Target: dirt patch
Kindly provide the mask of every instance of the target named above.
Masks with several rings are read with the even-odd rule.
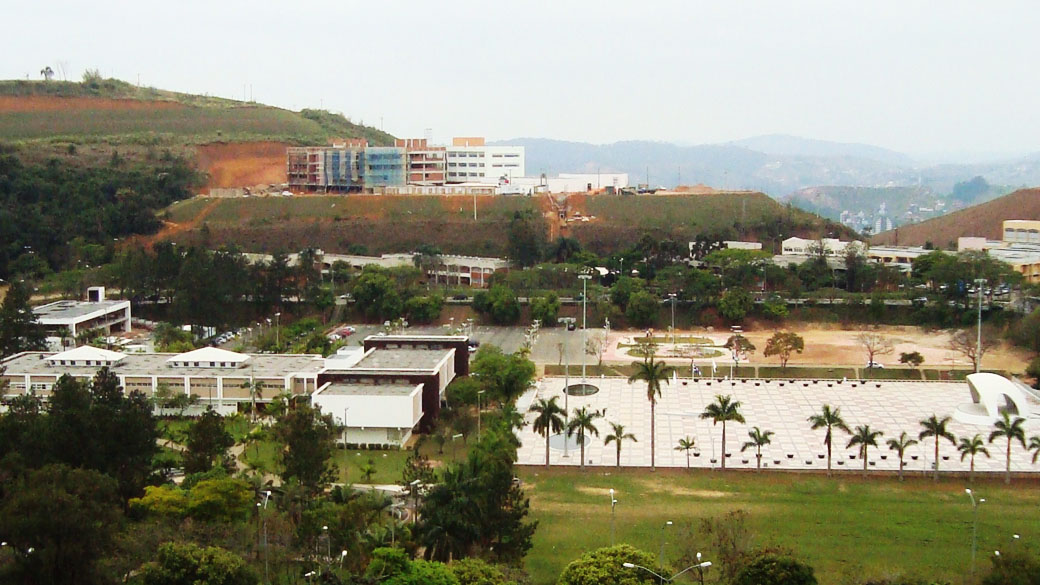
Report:
[[[209,175],[205,190],[216,188],[227,188],[250,187],[262,184],[279,184],[287,182],[286,167],[286,152],[287,144],[279,142],[245,142],[243,143],[212,143],[196,147],[196,157],[198,168]]]
[[[736,494],[712,490],[703,490],[683,488],[682,486],[676,485],[670,481],[662,479],[644,479],[637,482],[651,492],[664,492],[675,496],[692,497],[708,499],[715,499],[729,497]]]
[[[80,110],[171,110],[186,108],[183,104],[170,101],[151,101],[124,99],[46,96],[0,96],[0,112],[42,112]]]

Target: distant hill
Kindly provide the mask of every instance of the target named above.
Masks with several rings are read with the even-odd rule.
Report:
[[[1002,239],[1002,221],[1013,219],[1040,219],[1040,189],[1032,188],[1019,190],[999,198],[951,213],[944,216],[878,234],[871,238],[871,244],[923,245],[929,242],[942,249],[962,236],[980,236],[992,239]]]
[[[812,139],[780,134],[772,134],[753,137],[731,142],[731,144],[771,155],[793,157],[845,157],[865,159],[902,166],[913,166],[913,161],[908,155],[888,149],[871,145],[852,143],[844,143]]]

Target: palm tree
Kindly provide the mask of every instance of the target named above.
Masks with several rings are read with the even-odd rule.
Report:
[[[587,407],[581,407],[580,409],[575,408],[573,417],[567,422],[567,436],[569,437],[576,433],[580,444],[580,453],[581,459],[580,466],[583,470],[585,466],[585,438],[586,432],[599,437],[599,432],[594,423],[595,419],[603,417],[603,414],[599,411],[588,411]]]
[[[974,470],[974,462],[976,455],[983,454],[988,458],[990,455],[980,434],[976,434],[973,438],[961,437],[960,442],[957,448],[961,455],[961,462],[970,454],[970,465],[969,482],[973,484]]]
[[[761,468],[762,452],[762,447],[771,444],[771,438],[775,433],[767,430],[763,431],[757,426],[748,432],[748,435],[751,440],[744,443],[741,449],[742,452],[750,448],[756,448],[757,469],[760,473]]]
[[[651,471],[655,470],[655,409],[657,397],[661,396],[661,381],[667,383],[675,368],[664,363],[656,362],[651,354],[649,359],[642,362],[633,362],[636,371],[629,379],[629,383],[637,381],[645,381],[647,385],[647,396],[651,406]]]
[[[620,467],[620,458],[622,447],[622,441],[627,439],[637,443],[636,437],[631,433],[625,433],[625,428],[623,424],[611,422],[610,424],[612,428],[612,433],[606,436],[604,441],[604,445],[608,445],[612,442],[616,442],[617,463],[617,467]]]
[[[715,425],[722,421],[722,446],[721,469],[725,471],[726,463],[726,421],[733,421],[744,423],[745,419],[739,410],[741,402],[731,400],[731,396],[716,395],[716,401],[708,405],[700,415],[700,419],[712,419]]]
[[[827,473],[829,478],[832,474],[832,457],[833,429],[837,428],[851,434],[850,430],[840,414],[840,407],[831,409],[830,405],[825,404],[819,414],[814,414],[807,419],[813,430],[824,428],[826,429],[824,443],[827,449]]]
[[[1030,440],[1028,447],[1028,451],[1033,451],[1032,463],[1036,464],[1040,455],[1040,436],[1032,436]]]
[[[555,396],[547,400],[543,398],[534,403],[528,411],[538,415],[533,422],[533,428],[535,432],[545,437],[545,466],[548,468],[550,464],[549,459],[549,440],[551,435],[560,432],[563,428],[564,422],[561,415],[565,414],[562,408],[558,405],[557,401],[558,397]]]
[[[951,444],[956,445],[956,437],[946,428],[951,419],[950,415],[939,419],[933,414],[930,418],[919,421],[924,430],[919,433],[919,439],[922,440],[929,437],[934,437],[934,441],[935,445],[934,450],[935,461],[934,466],[934,480],[937,481],[939,473],[939,442],[942,437],[949,440]]]
[[[244,382],[241,387],[248,390],[251,401],[252,421],[256,423],[257,403],[257,399],[262,399],[263,390],[265,386],[263,380],[257,380],[252,377]]]
[[[674,448],[677,451],[685,451],[688,471],[690,468],[690,452],[695,446],[695,440],[691,437],[687,436],[678,440],[678,446]]]
[[[857,426],[850,440],[847,445],[847,449],[859,445],[859,455],[863,461],[863,476],[866,478],[868,462],[868,450],[869,446],[879,447],[877,441],[879,437],[883,436],[884,432],[872,430],[869,425]]]
[[[889,439],[887,442],[889,449],[896,451],[899,457],[899,480],[903,481],[903,474],[905,459],[905,454],[907,449],[912,446],[918,444],[918,440],[910,438],[905,431],[901,433],[898,439]]]
[[[1005,484],[1010,484],[1011,472],[1011,448],[1013,440],[1017,440],[1026,448],[1025,436],[1023,426],[1025,418],[1017,416],[1012,420],[1008,412],[1004,411],[1002,414],[1002,418],[994,423],[995,430],[990,433],[988,440],[989,444],[999,437],[1005,437],[1007,441],[1006,454],[1006,469]]]

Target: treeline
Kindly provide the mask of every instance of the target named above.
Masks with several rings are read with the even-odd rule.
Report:
[[[68,146],[69,158],[52,158],[43,163],[22,162],[15,147],[0,143],[0,279],[14,275],[35,278],[54,270],[104,262],[110,258],[113,238],[155,232],[161,225],[156,213],[173,202],[190,197],[196,187],[202,184],[202,176],[183,158],[165,151],[146,163],[132,163],[114,152],[107,164],[99,166],[82,166],[75,164],[75,145]]]

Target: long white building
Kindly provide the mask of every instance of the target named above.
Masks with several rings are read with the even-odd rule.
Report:
[[[450,183],[496,183],[502,178],[521,177],[525,175],[525,150],[523,146],[487,146],[483,137],[455,137],[451,146],[446,147],[446,173],[445,182]]]

